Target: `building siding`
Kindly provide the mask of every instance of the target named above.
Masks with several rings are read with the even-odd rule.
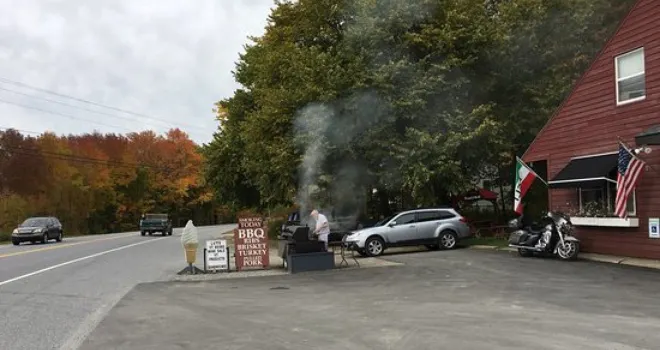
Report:
[[[660,124],[660,22],[660,0],[640,0],[633,7],[614,34],[549,122],[541,131],[522,158],[526,162],[544,160],[548,161],[548,178],[552,179],[570,161],[571,157],[616,151],[618,137],[633,146],[635,135],[654,125]],[[583,250],[600,253],[660,259],[660,240],[648,239],[648,217],[660,217],[660,148],[655,148],[651,154],[640,156],[653,168],[643,172],[637,187],[637,216],[640,220],[639,228],[578,227],[577,233],[583,244]],[[615,57],[644,46],[646,99],[617,107],[616,100]],[[549,208],[565,210],[577,207],[577,189],[552,189],[549,194]]]

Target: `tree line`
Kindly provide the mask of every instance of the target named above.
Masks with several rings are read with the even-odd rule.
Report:
[[[476,187],[484,180],[505,193],[513,179],[513,160],[524,151],[611,34],[634,0],[301,0],[276,2],[263,35],[250,38],[232,73],[240,86],[232,96],[216,102],[214,111],[220,125],[210,144],[197,145],[184,133],[176,128],[161,136],[149,131],[124,135],[95,133],[63,136],[47,133],[34,137],[12,130],[0,132],[0,232],[6,233],[27,216],[52,215],[59,216],[70,234],[135,230],[142,212],[168,212],[177,224],[190,218],[201,224],[233,220],[235,212],[248,209],[268,214],[285,212],[292,206],[332,206],[337,212],[376,216],[407,208],[448,204],[453,196]],[[510,192],[499,204],[505,211],[511,209],[512,201]]]
[[[201,223],[213,222],[213,196],[202,174],[204,161],[199,147],[183,132],[174,128],[162,136],[149,131],[124,135],[95,133],[80,135],[59,136],[52,133],[45,133],[35,137],[10,129],[0,132],[0,232],[8,233],[29,216],[57,216],[63,223],[65,234],[91,234],[137,230],[139,219],[143,213],[158,212],[171,214],[175,225],[189,218]]]
[[[511,188],[515,155],[521,155],[628,11],[634,0],[302,0],[276,2],[263,35],[250,38],[232,73],[240,86],[233,95],[215,104],[219,127],[212,142],[204,147],[206,178],[219,202],[236,207],[263,211],[282,206],[345,206],[362,213],[381,214],[412,207],[447,204],[454,195],[472,189],[486,179],[497,189]],[[508,193],[499,204],[505,211],[511,210],[513,194]]]

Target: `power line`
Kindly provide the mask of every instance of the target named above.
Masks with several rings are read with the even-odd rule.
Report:
[[[48,151],[36,148],[30,148],[10,146],[0,146],[4,149],[19,151],[33,152],[36,154],[43,154],[57,156],[61,156],[73,159],[77,159],[107,163],[115,163],[125,165],[138,166],[142,166],[137,163],[130,163],[126,162],[107,159],[94,158],[85,156],[81,156],[72,154],[58,152]]]
[[[0,151],[5,150],[9,150],[17,154],[48,157],[55,159],[68,160],[87,163],[91,162],[98,165],[102,165],[106,166],[111,165],[122,167],[134,168],[139,167],[162,171],[166,171],[171,172],[175,170],[171,167],[166,165],[164,166],[154,166],[141,163],[132,163],[108,159],[103,159],[58,152],[49,151],[36,148],[15,147],[15,146],[0,145]],[[7,129],[5,128],[0,128],[1,129]]]
[[[28,134],[32,134],[39,135],[43,133],[44,132],[40,132],[25,130],[18,129],[11,127],[0,127],[0,130],[5,131],[13,130],[17,131],[21,133]]]
[[[99,122],[92,120],[78,117],[70,115],[43,109],[14,102],[8,101],[0,98],[0,103],[3,103],[17,106],[28,109],[39,111],[44,113],[56,115],[72,119],[84,121],[92,123],[109,127],[123,129],[129,131],[135,131],[128,128],[118,126]]]
[[[127,110],[111,106],[106,105],[92,101],[68,95],[60,93],[54,91],[33,86],[20,82],[11,80],[6,78],[0,77],[0,82],[13,85],[27,88],[53,95],[100,107],[136,116],[147,119],[163,122],[170,124],[179,124],[179,125],[202,130],[203,128],[198,126],[187,124],[156,118],[148,115]]]
[[[15,94],[44,101],[61,105],[82,110],[85,111],[98,114],[120,119],[131,121],[135,121],[135,118],[121,116],[114,114],[104,112],[78,106],[71,104],[42,97],[28,94],[13,90],[0,87],[0,90],[9,92]],[[163,123],[168,124],[170,127],[169,122],[157,120]],[[202,129],[200,126],[196,128]]]
[[[56,152],[46,151],[38,149],[21,147],[3,146],[0,150],[5,149],[10,150],[11,153],[29,156],[38,156],[55,159],[64,160],[97,165],[107,166],[124,167],[133,169],[137,167],[140,167],[159,170],[158,169],[164,170],[160,168],[138,163],[132,163],[88,157]]]
[[[11,153],[13,154],[34,157],[39,157],[57,160],[68,161],[89,165],[94,165],[106,167],[127,168],[132,169],[136,168],[127,165],[119,164],[108,164],[91,160],[81,159],[61,156],[49,154],[41,154],[33,152],[17,151],[15,150]]]

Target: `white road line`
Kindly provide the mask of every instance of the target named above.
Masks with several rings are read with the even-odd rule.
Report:
[[[69,336],[67,340],[62,344],[59,350],[77,350],[91,333],[116,304],[126,295],[131,288],[127,288],[118,293],[108,301],[89,314],[85,318],[78,327],[73,334]]]
[[[104,251],[87,256],[79,258],[52,266],[7,280],[0,282],[0,286],[14,282],[45,272],[65,266],[82,261],[104,255],[109,253],[118,251],[143,244],[150,243],[158,241],[168,237],[162,237],[151,240],[144,241],[127,245]]]

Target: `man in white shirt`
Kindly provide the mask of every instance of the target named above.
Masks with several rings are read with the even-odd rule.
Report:
[[[329,223],[325,215],[321,214],[316,210],[313,210],[310,215],[314,219],[316,223],[316,227],[313,233],[318,236],[319,240],[324,242],[326,250],[328,250],[328,242],[330,230]]]

